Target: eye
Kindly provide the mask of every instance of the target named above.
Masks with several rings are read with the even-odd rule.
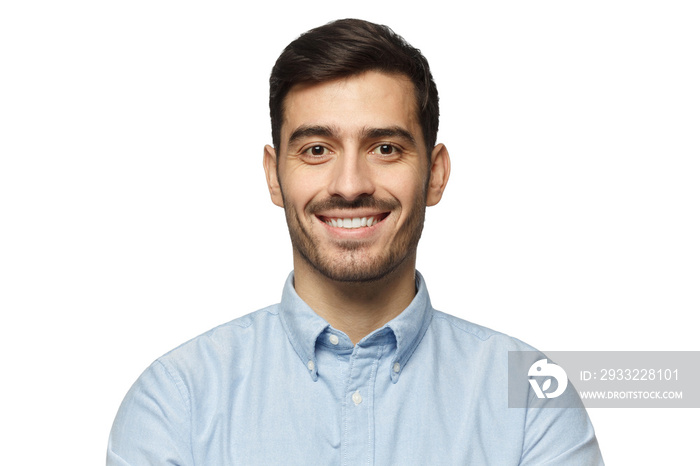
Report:
[[[384,156],[388,156],[397,155],[401,153],[401,149],[391,144],[382,144],[375,146],[372,151],[370,151],[378,155]]]
[[[303,153],[310,156],[315,157],[322,157],[328,154],[329,150],[325,147],[321,145],[315,145],[306,149]]]

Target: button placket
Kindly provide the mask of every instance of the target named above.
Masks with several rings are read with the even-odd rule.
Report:
[[[370,462],[374,455],[374,414],[373,391],[376,381],[379,363],[383,353],[384,345],[380,343],[375,345],[364,346],[356,345],[350,358],[346,382],[345,401],[343,408],[343,440],[342,447],[343,465],[351,465]]]

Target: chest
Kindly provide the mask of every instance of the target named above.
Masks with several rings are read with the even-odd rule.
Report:
[[[193,407],[194,422],[193,447],[197,464],[339,464],[343,465],[442,464],[518,464],[522,446],[522,411],[508,409],[505,378],[500,370],[473,366],[467,361],[450,361],[417,352],[405,367],[396,367],[391,347],[378,346],[342,354],[321,349],[317,353],[318,378],[314,381],[298,358],[290,357],[286,364],[276,364],[276,370],[252,369],[239,378],[211,388],[216,402],[205,408]]]

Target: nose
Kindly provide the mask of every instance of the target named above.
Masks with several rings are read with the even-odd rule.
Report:
[[[336,161],[333,168],[331,181],[328,187],[330,195],[338,195],[349,201],[351,201],[363,195],[372,195],[374,192],[374,184],[371,174],[371,170],[365,157],[361,153],[353,152],[349,153],[345,152]]]

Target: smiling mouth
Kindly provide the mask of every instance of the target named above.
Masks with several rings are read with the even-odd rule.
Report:
[[[345,218],[335,217],[323,217],[319,216],[318,218],[325,223],[330,226],[338,228],[351,229],[365,228],[373,226],[385,219],[390,214],[386,213],[383,213],[372,216],[364,217],[349,217]]]

